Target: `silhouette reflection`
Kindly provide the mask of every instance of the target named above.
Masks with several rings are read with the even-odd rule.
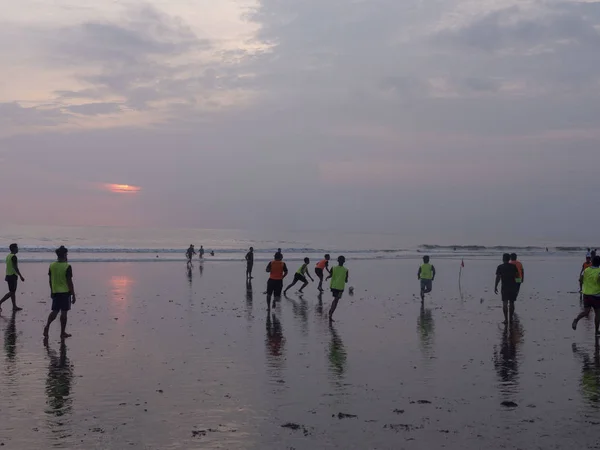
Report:
[[[54,440],[61,440],[70,436],[68,428],[69,422],[68,416],[72,414],[73,405],[72,390],[72,386],[74,375],[73,367],[67,356],[67,348],[64,339],[60,345],[59,354],[45,342],[49,363],[48,374],[46,383],[47,407],[45,411],[48,416],[48,426]]]
[[[317,297],[318,301],[316,307],[316,311],[318,315],[322,317],[323,315],[323,292],[319,292],[318,296]]]
[[[202,277],[204,269],[204,263],[202,259],[199,263],[199,276]]]
[[[500,345],[494,347],[494,364],[500,384],[499,389],[502,394],[513,394],[518,391],[520,358],[521,356],[520,349],[522,344],[524,333],[524,329],[519,320],[517,315],[515,314],[511,323],[504,326],[500,333]]]
[[[600,408],[600,347],[598,338],[595,339],[594,353],[593,358],[586,352],[578,348],[576,344],[572,344],[573,353],[581,358],[582,366],[582,375],[580,385],[581,391],[585,401],[587,402],[596,409]]]
[[[346,370],[347,362],[347,354],[342,340],[333,323],[329,324],[330,335],[331,339],[330,339],[328,355],[329,361],[330,372],[333,376],[333,380],[336,384],[340,384],[343,381]]]
[[[426,308],[422,301],[420,309],[420,313],[417,322],[417,329],[420,343],[420,347],[424,357],[428,359],[432,357],[434,346],[434,321],[432,311],[430,308]]]
[[[16,358],[16,345],[17,341],[16,322],[16,313],[17,312],[13,311],[5,330],[4,339],[4,346],[6,357],[8,363],[14,363]]]
[[[295,318],[300,319],[301,326],[301,330],[303,335],[308,335],[308,304],[306,300],[301,296],[299,296],[300,300],[298,301],[292,299],[286,296],[286,298],[292,305],[293,313]]]
[[[281,379],[284,359],[285,359],[285,338],[283,335],[283,329],[280,321],[274,313],[271,314],[267,313],[266,328],[266,337],[265,341],[267,352],[267,363],[271,377],[278,380]]]
[[[193,265],[189,263],[188,262],[186,272],[188,281],[190,284],[191,285],[193,281],[193,271],[192,273]]]
[[[253,288],[252,283],[250,279],[246,279],[246,312],[248,320],[252,320],[253,298]]]

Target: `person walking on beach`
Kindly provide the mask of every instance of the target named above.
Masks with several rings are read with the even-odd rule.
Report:
[[[285,289],[284,294],[285,296],[289,289],[299,282],[303,282],[303,286],[299,289],[298,293],[303,293],[303,289],[309,284],[306,278],[307,275],[311,280],[312,283],[314,280],[308,272],[308,265],[310,262],[309,258],[304,258],[304,263],[298,270],[295,274],[293,282]]]
[[[516,281],[517,287],[517,297],[519,293],[521,285],[524,281],[524,269],[523,264],[519,261],[516,253],[512,253],[510,256],[510,263],[516,266],[518,272],[518,276],[515,281]]]
[[[48,340],[49,328],[60,312],[61,334],[61,340],[72,336],[66,332],[68,310],[71,310],[71,304],[76,304],[76,299],[73,281],[73,274],[71,265],[67,261],[68,250],[63,245],[56,250],[57,261],[50,264],[48,275],[49,275],[49,282],[51,290],[52,304],[52,310],[48,318],[43,334],[45,340]]]
[[[420,291],[420,296],[423,303],[426,294],[432,292],[432,283],[434,280],[436,273],[435,268],[430,262],[430,257],[426,255],[423,258],[423,264],[419,267],[418,274],[418,278],[420,281],[421,288]]]
[[[202,245],[201,246],[198,252],[199,258],[199,259],[203,259],[203,258],[205,251]]]
[[[519,273],[516,265],[510,263],[510,255],[506,252],[503,256],[503,263],[497,267],[494,293],[498,295],[498,285],[502,282],[501,291],[501,295],[503,306],[504,324],[508,324],[509,318],[511,322],[514,315],[514,302],[517,300],[518,290],[517,280],[519,276]]]
[[[334,266],[327,279],[327,280],[331,279],[330,289],[333,295],[333,301],[329,313],[329,321],[333,323],[333,315],[341,298],[349,278],[349,270],[344,266],[345,260],[345,256],[338,256],[338,266]]]
[[[193,255],[197,254],[196,253],[195,249],[193,244],[192,243],[188,249],[187,248],[186,255],[188,263],[191,263],[192,261]]]
[[[17,254],[19,250],[17,243],[14,243],[9,246],[10,254],[6,258],[6,264],[5,281],[7,282],[9,291],[0,301],[0,313],[2,310],[1,305],[10,298],[13,306],[13,311],[20,311],[23,309],[16,305],[16,294],[19,277],[22,282],[26,281],[19,270]]]
[[[583,276],[584,272],[587,268],[592,266],[591,256],[586,256],[586,260],[585,261],[582,265],[581,272],[580,270],[579,282],[580,288],[579,292],[582,296],[583,280]]]
[[[253,278],[252,275],[253,266],[254,260],[254,251],[253,247],[250,247],[248,252],[245,257],[246,263],[247,263],[246,274],[246,278],[249,280]]]
[[[323,286],[322,288],[324,273],[325,269],[331,275],[331,269],[330,271],[329,266],[330,254],[325,254],[323,259],[319,261],[316,265],[315,269],[315,273],[319,279],[318,291],[323,292]]]
[[[595,256],[592,260],[592,266],[585,269],[583,276],[583,295],[584,309],[573,321],[572,326],[573,330],[576,330],[578,322],[583,318],[588,316],[592,308],[594,309],[595,317],[595,332],[596,336],[600,335],[599,327],[600,329],[600,256]]]
[[[277,299],[281,297],[283,286],[283,279],[287,276],[288,272],[286,264],[282,261],[283,255],[279,252],[275,254],[275,259],[267,264],[266,270],[270,275],[267,284],[267,304],[269,311],[271,308],[271,299],[274,294],[273,307]]]

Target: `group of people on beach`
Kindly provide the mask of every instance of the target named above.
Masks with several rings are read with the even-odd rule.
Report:
[[[266,271],[269,275],[267,282],[266,297],[268,310],[275,305],[277,300],[281,298],[282,292],[285,297],[288,291],[298,283],[303,283],[298,291],[301,295],[309,284],[307,277],[313,282],[315,282],[309,271],[310,258],[306,257],[301,265],[294,274],[292,282],[283,290],[284,280],[289,273],[287,265],[283,260],[283,254],[281,248],[278,248],[272,261],[267,264]],[[330,287],[333,297],[333,301],[330,308],[328,316],[330,321],[333,322],[333,315],[336,309],[344,291],[349,278],[349,270],[344,266],[346,257],[342,256],[337,257],[338,265],[330,269],[329,267],[330,255],[326,254],[315,266],[314,272],[319,280],[318,288],[319,292],[323,292],[323,281],[331,280]],[[251,281],[254,262],[254,248],[251,246],[245,257],[246,265],[246,279]],[[326,271],[329,275],[324,279]]]
[[[61,335],[60,333],[61,340],[72,336],[66,332],[68,312],[71,308],[71,304],[76,304],[76,298],[73,281],[73,273],[71,265],[68,262],[68,249],[61,245],[55,252],[57,256],[57,260],[50,264],[48,274],[52,302],[51,311],[46,322],[43,333],[44,341],[47,342],[50,326],[60,313]],[[9,246],[10,253],[5,258],[6,267],[5,280],[8,285],[8,292],[0,301],[0,314],[2,311],[2,304],[9,299],[12,301],[13,313],[22,310],[17,304],[16,299],[16,295],[19,279],[23,283],[25,280],[20,269],[17,256],[19,249],[18,244],[14,243]]]
[[[205,251],[203,247],[203,245],[201,245],[199,250],[196,252],[194,244],[191,244],[186,251],[186,257],[189,265],[190,263],[191,265],[194,255],[198,254],[200,261],[204,258]],[[211,251],[209,255],[214,256],[215,255],[214,251]]]

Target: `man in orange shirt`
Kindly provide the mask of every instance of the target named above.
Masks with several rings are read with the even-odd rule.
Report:
[[[516,292],[518,296],[520,289],[521,285],[524,281],[524,269],[522,264],[519,260],[518,262],[517,254],[513,252],[510,256],[510,263],[516,266],[518,271],[518,278],[515,280],[517,284],[517,290]]]
[[[283,286],[283,279],[287,276],[288,272],[286,264],[282,261],[283,255],[278,251],[275,255],[275,260],[270,262],[267,266],[266,270],[270,275],[267,285],[267,302],[268,310],[271,310],[271,298],[274,294],[275,297],[273,303],[275,305],[276,300],[281,297]]]

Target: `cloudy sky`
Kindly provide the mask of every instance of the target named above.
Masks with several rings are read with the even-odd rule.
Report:
[[[102,2],[87,0],[27,0],[4,3],[0,24],[0,165],[2,221],[30,224],[226,227],[240,229],[335,230],[429,234],[429,241],[443,241],[444,233],[486,237],[520,235],[523,239],[544,237],[569,241],[595,237],[592,224],[600,215],[595,206],[593,179],[600,165],[600,2],[505,0],[166,0]]]

